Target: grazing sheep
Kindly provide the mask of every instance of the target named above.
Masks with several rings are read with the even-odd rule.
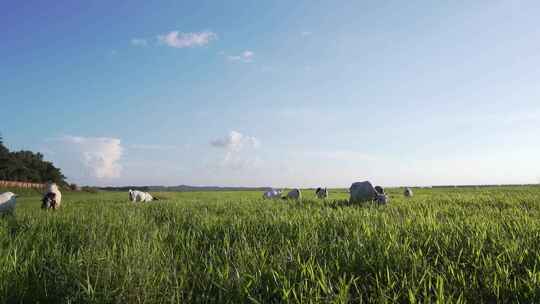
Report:
[[[377,203],[381,204],[385,204],[389,202],[389,198],[386,194],[382,193],[384,194],[377,194],[377,196],[375,200]]]
[[[316,196],[320,199],[324,199],[328,198],[329,193],[328,192],[327,188],[323,188],[319,187],[320,188],[317,188],[315,192]]]
[[[375,201],[380,204],[385,204],[389,201],[389,197],[384,193],[384,189],[380,186],[373,187],[373,185],[368,181],[361,182],[357,182],[353,183],[349,189],[350,195],[349,203],[353,203]]]
[[[42,204],[41,208],[44,209],[48,209],[53,208],[51,209],[56,209],[57,204],[56,201],[56,194],[51,192],[50,192],[46,194],[45,195],[42,200]]]
[[[383,187],[379,186],[375,186],[375,190],[377,193],[377,195],[375,201],[380,204],[385,204],[389,202],[389,198],[387,194],[385,192]]]
[[[292,199],[296,200],[301,199],[301,191],[297,188],[295,188],[288,192],[288,193],[286,197],[288,199]]]
[[[273,199],[280,198],[282,194],[282,190],[271,189],[263,193],[263,199]]]
[[[48,183],[47,190],[42,200],[42,208],[48,209],[51,208],[55,210],[60,207],[62,198],[62,195],[58,187],[55,183]]]
[[[16,201],[16,197],[18,196],[11,192],[6,192],[0,195],[0,214],[11,214],[15,211]]]
[[[369,181],[364,181],[362,182],[356,182],[351,185],[349,189],[350,191],[350,197],[349,202],[352,203],[371,201],[377,198],[377,192],[373,186]]]
[[[133,190],[129,189],[128,193],[130,201],[135,202],[150,202],[154,200],[155,200],[149,193],[136,190]]]
[[[413,193],[412,189],[411,189],[408,187],[407,186],[404,190],[404,196],[407,197],[412,197],[413,195]]]

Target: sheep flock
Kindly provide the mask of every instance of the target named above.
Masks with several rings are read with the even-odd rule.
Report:
[[[389,202],[389,197],[385,192],[383,187],[379,186],[374,186],[370,181],[354,182],[348,189],[350,203],[373,202],[380,204],[385,204]],[[59,187],[54,183],[48,183],[44,194],[42,200],[41,208],[48,210],[56,210],[61,206],[62,200],[62,194]],[[262,198],[266,200],[282,199],[283,200],[302,200],[302,191],[298,188],[293,188],[285,194],[283,190],[271,188],[263,193]],[[0,214],[13,214],[15,210],[17,195],[11,192],[0,193]],[[133,203],[146,203],[159,200],[147,192],[129,189],[128,194],[129,201]],[[329,192],[327,187],[318,187],[315,191],[315,197],[324,200],[329,197]],[[403,194],[407,199],[413,196],[413,192],[411,188],[405,186]]]

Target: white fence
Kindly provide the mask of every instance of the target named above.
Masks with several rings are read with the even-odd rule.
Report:
[[[41,183],[20,182],[16,181],[6,181],[0,180],[0,188],[14,188],[35,189],[44,189],[46,185],[47,184]]]

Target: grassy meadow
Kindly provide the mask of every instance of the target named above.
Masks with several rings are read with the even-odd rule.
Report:
[[[62,209],[55,212],[41,211],[39,193],[23,190],[14,217],[0,217],[0,302],[5,303],[397,303],[540,303],[540,187],[496,187],[483,188],[414,189],[415,197],[404,199],[401,189],[389,189],[391,201],[386,207],[370,204],[348,205],[346,191],[331,191],[327,201],[316,200],[311,190],[304,190],[302,201],[262,200],[260,192],[208,192],[154,193],[163,200],[145,204],[128,203],[127,193],[112,192],[88,193],[64,193]]]

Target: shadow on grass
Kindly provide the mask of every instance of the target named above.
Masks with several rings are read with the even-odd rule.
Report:
[[[1,219],[7,223],[7,225],[8,235],[13,238],[19,233],[17,232],[22,232],[28,229],[29,227],[28,223],[23,222],[19,222],[16,217],[14,213],[10,213],[8,214],[4,214],[0,215],[0,219]]]
[[[342,208],[367,208],[380,207],[384,206],[373,201],[357,202],[351,203],[349,200],[343,199],[339,200],[327,200],[323,202],[324,206],[327,207],[335,209]]]

